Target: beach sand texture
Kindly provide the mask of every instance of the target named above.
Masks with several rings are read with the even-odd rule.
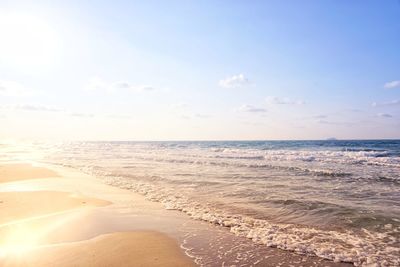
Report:
[[[78,216],[86,210],[111,205],[110,201],[95,198],[72,192],[35,190],[30,192],[28,187],[21,191],[12,191],[9,186],[6,191],[0,192],[0,266],[178,266],[194,266],[192,260],[183,253],[174,239],[164,234],[151,231],[115,232],[99,235],[89,239],[71,242],[46,242],[46,232],[57,232],[57,230],[70,232],[79,231],[73,223],[68,229],[68,220],[71,214]],[[0,167],[0,183],[11,185],[15,183],[20,183],[26,180],[45,178],[50,179],[61,179],[61,175],[49,169],[41,167],[35,167],[28,164],[5,164]]]
[[[11,163],[13,164],[0,165],[0,183],[8,182],[24,180],[31,179],[37,179],[53,177],[59,177],[59,175],[55,172],[46,168],[33,166],[29,164],[21,163]]]

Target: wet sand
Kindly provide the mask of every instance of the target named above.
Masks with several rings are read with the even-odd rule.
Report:
[[[138,231],[117,232],[109,225],[91,225],[98,220],[93,216],[87,215],[99,213],[103,207],[112,209],[113,202],[101,198],[102,192],[110,198],[116,197],[119,193],[104,185],[98,185],[87,182],[81,185],[71,177],[65,177],[52,170],[42,167],[35,167],[28,164],[12,164],[0,165],[0,266],[194,266],[193,261],[183,253],[176,240],[165,234],[153,231]]]
[[[17,222],[20,220],[30,220],[59,213],[78,208],[101,206],[109,205],[110,201],[105,201],[100,199],[90,198],[66,192],[48,191],[24,191],[22,192],[0,192],[0,226],[10,223]]]
[[[173,266],[177,267],[192,266],[193,264],[190,259],[183,257],[182,253],[174,240],[161,233],[140,231],[142,232],[127,232],[107,234],[99,236],[93,239],[83,241],[45,247],[36,248],[24,253],[23,257],[18,256],[10,257],[4,261],[4,266],[10,267],[13,266],[58,266],[62,267],[73,266],[163,266]]]
[[[52,170],[46,168],[33,166],[29,164],[21,163],[11,163],[13,164],[0,165],[0,183],[16,181],[24,180],[29,179],[39,179],[53,177],[60,177],[57,173]]]

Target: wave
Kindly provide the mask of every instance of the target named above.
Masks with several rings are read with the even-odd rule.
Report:
[[[273,223],[266,220],[256,219],[238,214],[230,214],[223,210],[212,208],[206,204],[190,200],[182,194],[177,193],[172,189],[157,187],[152,184],[128,180],[124,177],[102,176],[104,181],[110,185],[134,191],[143,195],[149,200],[162,203],[166,209],[182,211],[194,219],[206,221],[211,223],[229,228],[231,232],[237,235],[246,237],[257,243],[303,254],[317,256],[337,262],[351,262],[358,266],[363,266],[376,264],[378,266],[396,266],[400,265],[400,260],[398,256],[400,252],[398,245],[398,238],[389,233],[400,232],[400,228],[396,225],[396,229],[390,229],[390,232],[372,232],[365,229],[357,233],[351,230],[325,230],[292,224]]]
[[[247,164],[254,162],[258,165],[264,164],[277,165],[297,165],[311,164],[345,166],[356,165],[365,166],[376,166],[400,168],[400,152],[396,150],[385,149],[381,148],[377,149],[369,148],[339,147],[334,149],[324,147],[320,148],[294,147],[283,148],[257,147],[253,145],[243,146],[236,144],[226,143],[224,147],[223,142],[215,148],[214,143],[207,145],[199,143],[128,143],[122,143],[113,144],[105,143],[88,143],[72,146],[67,153],[72,153],[86,149],[89,151],[101,153],[105,155],[110,155],[114,158],[141,156],[146,157],[152,156],[160,160],[167,157],[177,160],[182,159],[191,159],[201,161],[208,159],[209,161],[236,162]]]
[[[234,149],[225,149],[215,157],[222,157],[234,159],[249,158],[258,159],[262,159],[269,162],[279,161],[290,162],[312,162],[329,163],[352,164],[359,164],[383,166],[400,167],[400,157],[397,153],[379,150],[321,150],[288,150],[284,149],[276,150],[242,149]]]
[[[224,167],[229,166],[251,168],[263,168],[279,170],[295,171],[299,174],[309,174],[317,176],[323,176],[338,177],[349,176],[352,174],[348,172],[344,172],[328,169],[315,169],[295,166],[291,166],[275,165],[262,162],[254,163],[247,163],[236,161],[221,161],[207,160],[197,159],[193,160],[185,158],[173,158],[151,157],[137,156],[134,158],[146,161],[163,162],[172,163],[191,164],[202,165],[219,166]]]
[[[245,148],[212,148],[205,150],[193,148],[189,150],[181,149],[177,151],[168,149],[164,150],[156,149],[151,152],[147,149],[138,149],[131,152],[133,157],[156,161],[169,161],[177,163],[215,164],[224,165],[240,165],[252,167],[275,166],[295,166],[312,169],[307,165],[320,166],[320,168],[331,165],[344,167],[353,165],[358,166],[375,166],[400,168],[400,156],[393,152],[385,151],[352,151],[330,150],[265,150]]]
[[[237,235],[245,236],[258,243],[337,261],[349,261],[358,265],[399,266],[400,242],[400,221],[396,221],[399,216],[397,187],[400,183],[400,157],[396,149],[387,146],[383,149],[355,148],[350,149],[319,147],[289,147],[269,148],[243,145],[221,146],[189,144],[182,145],[129,143],[106,145],[99,143],[65,148],[53,158],[101,178],[108,184],[128,189],[144,195],[150,200],[161,202],[168,209],[179,210],[196,219],[227,227]]]

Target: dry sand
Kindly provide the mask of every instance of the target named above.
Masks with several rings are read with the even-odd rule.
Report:
[[[71,213],[75,216],[79,216],[82,210],[93,209],[112,204],[108,201],[70,192],[48,191],[9,191],[0,193],[0,266],[172,266],[194,266],[192,260],[184,255],[175,240],[162,233],[147,231],[121,232],[100,235],[88,240],[55,244],[51,242],[46,243],[46,238],[43,238],[47,232],[56,231],[74,232],[80,230],[68,225],[68,219]],[[0,183],[11,184],[15,182],[19,183],[23,180],[45,178],[54,178],[59,179],[63,177],[51,170],[41,167],[34,167],[28,164],[9,164],[0,166]]]

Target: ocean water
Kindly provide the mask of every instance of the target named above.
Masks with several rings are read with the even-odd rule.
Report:
[[[256,243],[337,261],[351,262],[363,266],[400,266],[400,140],[333,141],[226,141],[204,142],[77,142],[47,145],[35,144],[45,152],[44,159],[48,162],[76,168],[95,175],[111,185],[129,189],[144,195],[150,200],[163,203],[165,208],[182,211],[192,218],[228,227],[234,234],[252,239]]]

